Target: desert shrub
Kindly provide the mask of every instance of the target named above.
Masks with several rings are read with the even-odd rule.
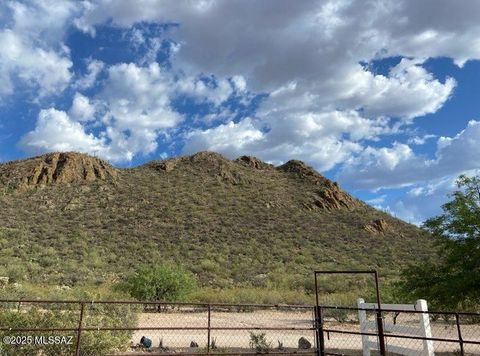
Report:
[[[332,318],[338,322],[341,323],[347,322],[349,319],[349,311],[350,310],[338,308],[340,309],[324,309],[324,317],[328,318]]]
[[[29,305],[22,306],[22,307],[7,305],[0,306],[0,325],[12,328],[74,328],[78,326],[79,318],[79,306],[55,304]],[[21,354],[36,355],[73,355],[76,345],[76,332],[68,331],[43,332],[24,331],[20,332],[27,342],[24,346],[4,343],[0,347],[1,354],[16,354],[21,350]],[[129,343],[132,332],[128,331],[115,332],[107,331],[90,332],[82,331],[80,346],[82,353],[96,355],[109,354],[113,352],[125,350]],[[94,306],[88,305],[85,308],[84,325],[104,327],[113,326],[134,326],[137,321],[137,311],[135,307],[123,306],[116,306],[114,313],[107,304]],[[37,337],[65,337],[70,343],[49,343],[40,345],[32,340]],[[19,332],[13,330],[0,332],[1,339],[7,336],[13,337],[18,336]]]
[[[127,278],[125,282],[121,283],[117,288],[129,292],[131,296],[139,300],[152,301],[175,301],[184,300],[188,294],[196,289],[196,282],[192,274],[181,268],[170,265],[141,266],[134,274]]]
[[[216,302],[221,303],[232,303],[236,304],[241,303],[268,304],[285,304],[310,305],[314,303],[314,298],[298,291],[284,290],[274,290],[262,288],[256,288],[248,287],[242,288],[239,287],[235,288],[222,289],[210,288],[202,288],[195,291],[188,296],[188,301],[203,303],[212,303]]]
[[[257,334],[253,332],[250,332],[250,339],[249,344],[252,349],[253,349],[257,352],[268,352],[271,348],[271,342],[268,342],[266,338],[266,334],[264,333],[259,333]]]

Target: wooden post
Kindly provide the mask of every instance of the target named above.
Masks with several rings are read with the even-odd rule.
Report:
[[[420,313],[420,325],[421,337],[432,338],[432,334],[431,329],[429,315],[428,313]],[[422,355],[427,356],[433,356],[434,352],[433,341],[431,340],[423,340],[423,351]],[[426,300],[421,299],[416,301],[415,310],[423,312],[427,312],[428,310],[427,304]]]
[[[365,303],[364,299],[362,298],[358,298],[357,301],[357,305],[359,309],[358,312],[358,316],[360,325],[360,329],[362,341],[363,356],[370,356],[369,337],[368,335],[364,335],[364,333],[368,333],[368,320],[366,310],[360,310],[360,308],[364,308],[363,303]]]

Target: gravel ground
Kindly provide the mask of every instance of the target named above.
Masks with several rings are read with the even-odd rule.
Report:
[[[250,350],[250,331],[266,334],[266,339],[273,349],[277,349],[281,345],[285,349],[296,349],[300,338],[304,338],[314,345],[314,330],[269,330],[261,328],[312,328],[312,312],[308,310],[298,311],[259,310],[253,312],[240,312],[212,311],[211,318],[211,328],[218,328],[224,327],[233,328],[250,328],[250,330],[211,330],[211,338],[219,349],[240,350]],[[152,339],[154,348],[158,349],[161,339],[165,348],[177,351],[193,351],[207,347],[207,330],[141,330],[134,333],[131,344],[137,344],[142,336]],[[184,311],[171,311],[156,313],[141,313],[138,326],[143,328],[152,327],[165,327],[172,328],[194,327],[205,328],[209,325],[207,312]],[[362,346],[361,335],[355,335],[330,332],[325,334],[325,344],[328,350],[339,350],[343,353],[353,355],[361,354]],[[447,324],[443,322],[432,323],[432,337],[455,339],[458,337],[456,326]],[[411,348],[414,354],[419,354],[424,344],[420,340],[386,337],[387,345],[395,345]],[[435,354],[452,354],[459,350],[459,344],[433,341]],[[359,331],[359,325],[354,323],[341,323],[331,320],[326,320],[325,329],[351,331]],[[480,341],[480,325],[462,325],[462,333],[466,340]],[[480,345],[469,345],[465,344],[465,352],[474,355],[480,355]],[[403,319],[402,325],[415,326],[415,320]],[[199,345],[199,349],[189,349],[192,340]]]

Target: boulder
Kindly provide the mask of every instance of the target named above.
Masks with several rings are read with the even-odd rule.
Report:
[[[311,344],[305,337],[301,337],[298,342],[298,348],[301,349],[305,350],[306,349],[310,349],[312,345]]]

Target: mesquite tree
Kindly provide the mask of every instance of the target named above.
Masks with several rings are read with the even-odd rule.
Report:
[[[470,177],[462,175],[457,180],[457,190],[452,195],[451,200],[442,206],[443,214],[427,220],[423,225],[435,238],[439,247],[439,255],[436,260],[424,262],[418,265],[411,267],[404,271],[403,278],[403,289],[412,296],[427,299],[430,305],[441,308],[450,308],[471,309],[480,307],[480,176]]]

